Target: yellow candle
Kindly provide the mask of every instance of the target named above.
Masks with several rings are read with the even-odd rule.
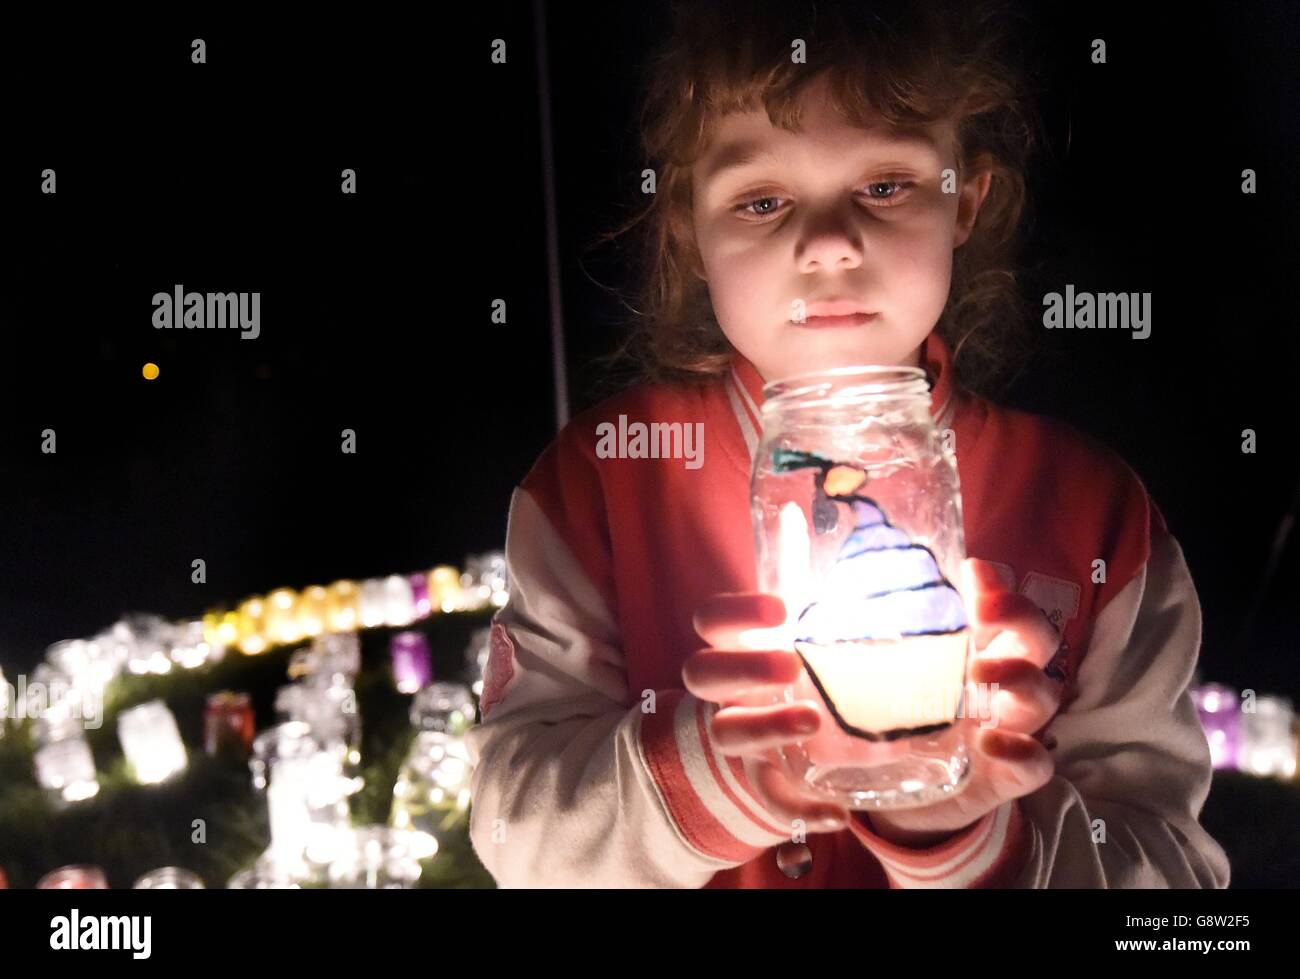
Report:
[[[268,646],[265,630],[266,603],[261,597],[251,597],[240,605],[238,612],[238,645],[242,652],[249,655],[255,655],[264,651]]]
[[[460,595],[460,571],[452,566],[443,565],[436,567],[428,574],[428,585],[432,605],[437,609],[444,612],[454,611],[457,607]]]
[[[329,600],[329,592],[323,586],[313,585],[304,589],[298,599],[296,609],[296,622],[303,636],[315,637],[325,630]]]
[[[203,617],[203,629],[204,641],[211,645],[219,644],[220,629],[223,613],[220,609],[206,611]]]
[[[330,585],[327,590],[324,613],[326,627],[332,632],[349,632],[358,628],[360,613],[360,591],[356,582],[349,580],[339,580]]]
[[[263,632],[269,642],[276,644],[289,644],[299,641],[303,634],[296,612],[298,596],[292,589],[282,588],[272,592],[267,596]]]

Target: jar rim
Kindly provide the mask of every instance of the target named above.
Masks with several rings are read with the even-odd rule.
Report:
[[[785,400],[821,391],[827,394],[834,389],[837,395],[856,397],[896,397],[929,393],[928,374],[920,367],[901,365],[851,365],[802,373],[772,380],[763,386],[765,404],[778,400]],[[851,383],[856,377],[862,377],[861,383]],[[919,381],[924,387],[917,387]]]

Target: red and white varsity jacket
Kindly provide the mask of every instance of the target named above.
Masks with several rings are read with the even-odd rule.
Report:
[[[512,496],[506,542],[511,598],[494,619],[479,722],[467,735],[473,762],[471,841],[480,859],[501,887],[1227,887],[1230,869],[1225,854],[1197,821],[1212,778],[1209,749],[1188,691],[1200,644],[1200,606],[1183,554],[1137,476],[1112,451],[1061,422],[995,405],[954,385],[949,348],[935,333],[923,349],[937,426],[953,429],[969,555],[998,563],[1009,586],[1033,599],[1061,629],[1068,647],[1063,705],[1043,733],[1055,759],[1055,777],[1035,793],[1005,805],[935,848],[913,849],[889,843],[856,817],[838,833],[808,835],[812,867],[795,879],[780,872],[775,853],[791,834],[754,793],[748,763],[719,754],[709,732],[716,706],[684,692],[680,666],[703,642],[693,629],[694,610],[711,594],[756,589],[749,497],[750,466],[759,439],[763,381],[755,367],[737,352],[727,376],[702,385],[639,385],[576,416],[544,451]],[[698,459],[611,457],[597,450],[601,423],[617,427],[622,423],[703,424]]]

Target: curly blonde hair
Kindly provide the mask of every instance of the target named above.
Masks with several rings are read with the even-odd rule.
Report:
[[[978,161],[992,170],[991,186],[969,239],[955,252],[950,295],[936,328],[952,348],[958,384],[985,393],[1006,379],[1010,366],[1028,350],[1027,315],[1018,287],[1015,259],[1026,194],[1024,172],[1039,131],[1038,119],[1026,96],[1024,76],[1004,51],[1014,35],[1015,10],[1002,3],[878,0],[837,3],[790,0],[728,0],[673,3],[671,33],[651,60],[643,82],[641,145],[657,176],[657,186],[649,204],[625,224],[598,237],[595,244],[607,243],[641,226],[639,278],[631,310],[640,318],[616,350],[597,361],[610,387],[633,382],[707,381],[726,370],[732,350],[713,313],[706,285],[691,270],[700,267],[691,218],[691,166],[709,146],[713,123],[724,114],[764,107],[773,126],[799,131],[799,93],[825,71],[833,104],[847,119],[863,126],[873,110],[902,132],[949,119],[956,125],[961,177]],[[793,39],[806,41],[806,64],[791,59]]]

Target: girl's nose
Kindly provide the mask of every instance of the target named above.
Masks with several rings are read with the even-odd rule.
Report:
[[[810,226],[806,235],[797,246],[797,258],[801,271],[852,269],[858,267],[863,259],[863,250],[860,232],[842,218],[828,218],[816,222],[815,226]]]

